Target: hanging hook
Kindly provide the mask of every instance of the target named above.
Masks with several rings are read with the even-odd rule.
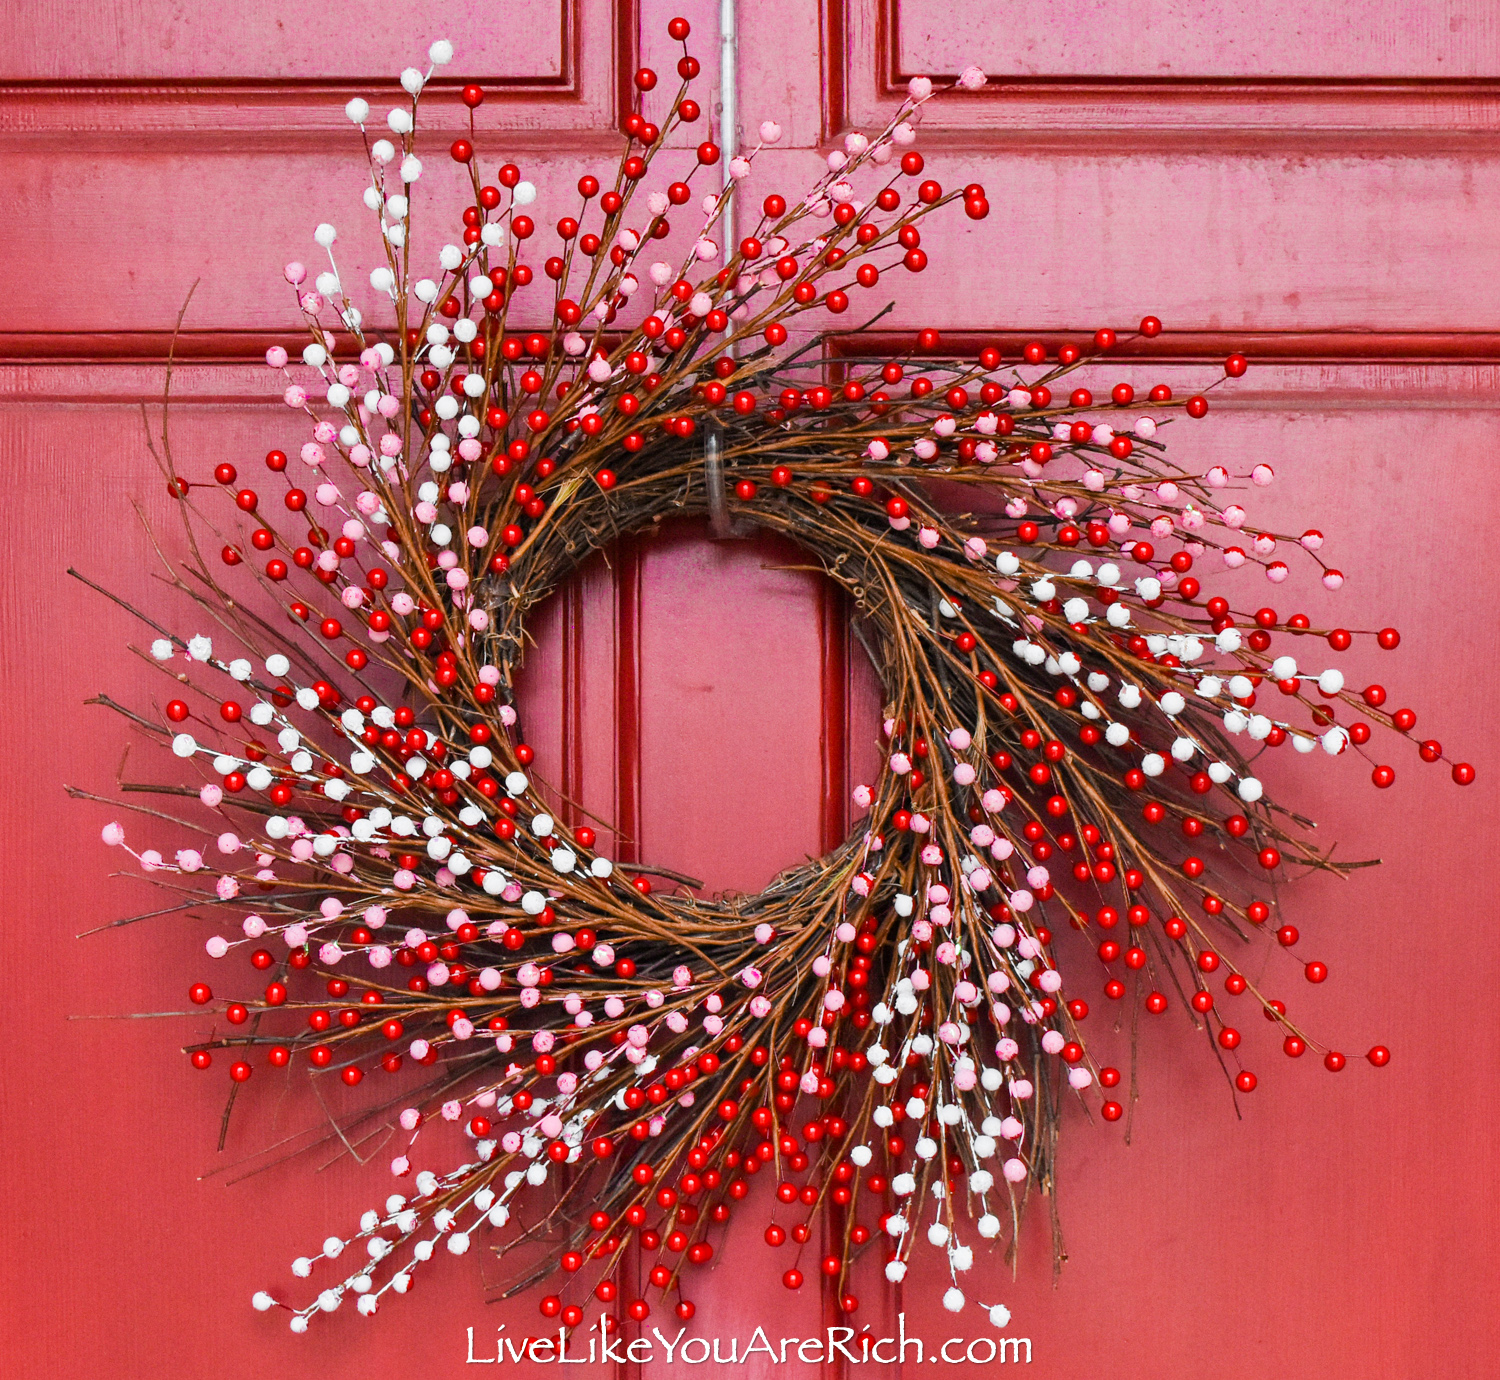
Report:
[[[728,507],[722,458],[722,424],[715,418],[704,418],[704,455],[705,483],[712,536],[716,539],[730,539],[748,536],[753,529],[750,523],[733,518]]]

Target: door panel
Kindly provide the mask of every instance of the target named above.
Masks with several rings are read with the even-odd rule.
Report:
[[[110,3],[83,9],[59,5],[13,10],[4,21],[4,56],[0,77],[91,83],[113,80],[240,82],[297,80],[322,84],[341,80],[392,84],[391,31],[355,0],[333,0],[320,7],[315,35],[288,24],[289,14],[266,0],[237,3],[215,0],[185,8],[150,0],[134,4]],[[571,0],[541,0],[527,9],[524,43],[510,24],[486,22],[494,13],[479,3],[441,4],[420,0],[403,10],[402,25],[416,39],[465,32],[467,71],[490,82],[542,85],[567,82],[572,61],[570,34],[586,8]]]
[[[1181,391],[1214,378],[1224,354],[1245,347],[1255,367],[1201,421],[1174,425],[1174,454],[1200,466],[1257,456],[1277,468],[1262,511],[1323,529],[1349,584],[1304,598],[1307,614],[1402,628],[1402,649],[1359,664],[1479,768],[1479,787],[1461,796],[1405,755],[1378,812],[1356,761],[1318,762],[1286,785],[1344,855],[1384,859],[1345,882],[1299,881],[1284,903],[1333,980],[1280,993],[1351,1056],[1379,1039],[1396,1052],[1384,1072],[1353,1058],[1340,1076],[1280,1056],[1269,1030],[1246,1030],[1262,1082],[1237,1119],[1220,1075],[1177,1011],[1139,1027],[1140,1098],[1129,1133],[1067,1114],[1056,1199],[1032,1201],[1015,1274],[993,1261],[974,1297],[1007,1302],[1046,1376],[1482,1375],[1500,1342],[1494,1141],[1486,1094],[1500,1068],[1496,958],[1481,849],[1500,821],[1491,781],[1500,763],[1474,697],[1500,673],[1497,603],[1481,539],[1500,502],[1492,456],[1500,362],[1496,17],[1482,0],[1230,5],[793,0],[740,6],[742,130],[776,118],[787,137],[758,160],[749,192],[797,189],[846,128],[878,128],[911,73],[987,66],[989,88],[932,102],[919,142],[944,184],[984,181],[996,212],[980,226],[955,218],[926,234],[933,267],[902,279],[888,331],[936,325],[952,350],[1070,338],[1156,312],[1168,331],[1101,375]],[[465,1373],[465,1339],[536,1328],[533,1299],[487,1307],[497,1269],[445,1258],[373,1324],[345,1315],[299,1340],[247,1307],[252,1290],[286,1283],[288,1262],[388,1192],[381,1138],[357,1143],[364,1167],[322,1148],[258,1173],[252,1155],[323,1118],[304,1084],[257,1078],[216,1151],[223,1088],[189,1075],[178,1051],[200,1023],[124,1019],[132,1011],[176,1011],[208,930],[172,914],[75,941],[71,935],[160,904],[95,841],[119,807],[63,798],[60,780],[103,794],[154,769],[94,693],[139,705],[166,691],[158,670],[123,649],[143,634],[125,612],[65,577],[70,562],[132,601],[162,607],[133,497],[177,552],[166,488],[142,446],[140,408],[159,399],[170,331],[190,285],[201,278],[178,345],[172,429],[180,469],[253,463],[288,433],[259,358],[291,325],[279,267],[312,256],[311,226],[343,215],[340,268],[366,272],[346,99],[390,99],[396,72],[442,30],[459,44],[452,80],[482,79],[480,161],[516,160],[542,190],[542,225],[571,207],[572,180],[607,165],[637,62],[670,71],[669,15],[692,20],[706,112],[716,108],[718,5],[574,1],[536,6],[373,6],[306,16],[261,0],[232,10],[52,1],[0,20],[0,174],[10,218],[0,356],[5,685],[7,1069],[0,1081],[0,1159],[13,1186],[11,1248],[0,1254],[7,1375],[201,1380],[259,1370],[355,1377]],[[879,689],[830,586],[772,541],[710,542],[698,526],[630,538],[594,560],[533,619],[522,706],[539,773],[567,810],[617,826],[616,855],[702,880],[705,892],[752,887],[842,835],[849,786],[876,771]],[[824,1308],[814,1285],[788,1296],[753,1197],[694,1292],[705,1331],[812,1335]],[[916,1268],[896,1304],[927,1340],[990,1330],[973,1307],[955,1320],[934,1304],[940,1282]],[[456,175],[441,151],[463,124],[450,93],[431,136],[430,215],[456,224]],[[1100,995],[1090,1033],[1124,1062],[1132,1034]],[[871,1258],[857,1321],[891,1331]],[[1049,1224],[1054,1207],[1069,1259],[1054,1283]],[[141,843],[165,841],[165,826],[126,816]],[[886,344],[859,336],[837,350],[854,357]]]
[[[890,46],[897,72],[955,74],[975,62],[994,79],[1057,74],[1108,81],[1217,77],[1269,83],[1289,78],[1428,79],[1491,78],[1500,62],[1500,28],[1495,15],[1464,3],[1405,4],[1400,0],[1365,0],[1353,24],[1349,6],[1329,0],[1252,0],[1237,6],[1232,17],[1200,0],[1124,0],[1110,5],[1073,3],[1018,7],[997,25],[995,11],[980,0],[906,0],[889,6]]]

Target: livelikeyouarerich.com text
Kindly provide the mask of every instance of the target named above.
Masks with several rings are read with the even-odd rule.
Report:
[[[943,1362],[956,1365],[1029,1364],[1032,1359],[1031,1339],[988,1335],[931,1342],[907,1335],[905,1313],[900,1313],[895,1336],[877,1336],[868,1328],[830,1327],[814,1337],[773,1337],[760,1325],[747,1337],[689,1337],[685,1327],[672,1334],[653,1327],[648,1334],[632,1339],[606,1333],[602,1320],[583,1336],[568,1337],[565,1331],[542,1337],[508,1337],[503,1323],[487,1343],[483,1329],[467,1328],[466,1364],[518,1364],[525,1360],[538,1364],[576,1365],[653,1362],[726,1365],[744,1364],[761,1357],[761,1364],[818,1364],[839,1358],[850,1364],[881,1364]]]

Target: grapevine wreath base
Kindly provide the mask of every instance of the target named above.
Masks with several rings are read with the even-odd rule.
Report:
[[[295,1265],[297,1303],[259,1291],[256,1307],[288,1309],[294,1330],[348,1302],[370,1315],[434,1253],[548,1243],[543,1269],[514,1268],[510,1291],[554,1276],[542,1313],[576,1329],[597,1301],[610,1327],[665,1307],[689,1319],[694,1268],[711,1260],[731,1213],[757,1212],[789,1290],[819,1275],[852,1313],[851,1268],[867,1248],[897,1282],[922,1241],[947,1262],[949,1310],[996,1289],[968,1283],[978,1244],[1010,1248],[1028,1189],[1049,1184],[1060,1122],[1081,1112],[1117,1122],[1129,1098],[1087,1038],[1091,1005],[1185,1006],[1240,1096],[1256,1088],[1238,1023],[1264,1013],[1287,1052],[1344,1067],[1245,973],[1244,955],[1299,938],[1276,921],[1270,883],[1291,870],[1341,871],[1301,818],[1264,794],[1254,759],[1274,749],[1339,769],[1369,749],[1372,723],[1427,762],[1445,760],[1437,742],[1405,745],[1415,718],[1373,685],[1355,693],[1329,659],[1361,635],[1270,609],[1246,580],[1287,580],[1286,550],[1337,589],[1319,534],[1258,531],[1229,491],[1271,483],[1268,460],[1199,474],[1166,458],[1165,423],[1207,413],[1207,397],[1068,387],[1064,378],[1107,357],[1116,340],[943,363],[937,333],[923,332],[910,356],[826,372],[822,331],[889,273],[926,270],[918,223],[955,200],[984,234],[985,190],[943,191],[913,145],[933,85],[921,78],[883,131],[847,135],[808,194],[741,213],[738,245],[714,237],[773,125],[726,170],[712,141],[688,149],[693,175],[657,186],[656,158],[698,120],[687,48],[661,127],[648,123],[658,77],[645,69],[614,175],[582,178],[538,283],[531,265],[536,190],[508,163],[485,183],[472,122],[483,91],[462,88],[471,130],[450,148],[468,195],[432,278],[413,262],[414,121],[431,72],[408,71],[385,138],[357,100],[381,255],[368,324],[338,273],[333,225],[317,228],[328,269],[287,268],[311,337],[298,369],[279,348],[267,356],[307,441],[266,458],[275,498],[243,486],[228,459],[200,482],[154,445],[189,529],[188,559],[169,571],[209,629],[157,630],[149,653],[172,680],[170,701],[130,717],[192,769],[217,842],[136,858],[215,927],[206,952],[232,975],[190,990],[215,1023],[188,1050],[197,1069],[228,1069],[233,1097],[262,1069],[387,1087],[339,1128],[395,1122],[391,1196]],[[710,514],[722,529],[726,502],[744,521],[799,543],[846,593],[883,685],[885,765],[853,798],[863,821],[833,854],[783,873],[759,896],[704,899],[600,855],[594,832],[549,806],[513,704],[528,612],[592,552],[667,515]],[[672,214],[695,230],[675,265],[652,255]],[[1064,968],[1055,934],[1080,929]]]

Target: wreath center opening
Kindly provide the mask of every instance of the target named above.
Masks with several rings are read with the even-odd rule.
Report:
[[[684,885],[673,873],[699,881],[698,896],[758,892],[780,872],[837,848],[849,832],[849,786],[872,773],[879,758],[880,689],[875,670],[850,628],[848,600],[811,554],[785,538],[764,532],[728,541],[713,540],[704,518],[665,520],[592,556],[529,619],[532,642],[517,676],[517,707],[540,764],[560,764],[542,775],[559,809],[617,834],[616,853],[668,888]]]

